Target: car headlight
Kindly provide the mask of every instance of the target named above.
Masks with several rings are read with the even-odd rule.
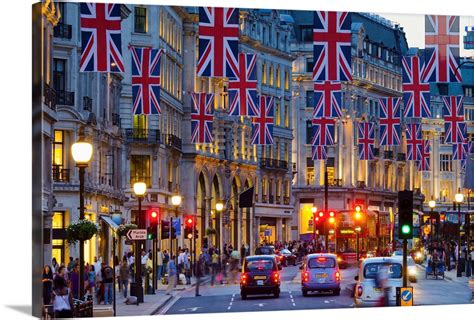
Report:
[[[337,260],[339,262],[343,261],[342,260],[342,258],[338,257]]]
[[[409,268],[409,275],[415,276],[416,274],[416,269],[414,268]]]

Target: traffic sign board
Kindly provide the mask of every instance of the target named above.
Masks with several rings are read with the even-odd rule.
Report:
[[[399,301],[398,305],[403,306],[413,306],[413,287],[397,287],[397,298]]]
[[[146,240],[147,238],[147,230],[145,229],[130,229],[127,233],[127,238],[131,240]]]

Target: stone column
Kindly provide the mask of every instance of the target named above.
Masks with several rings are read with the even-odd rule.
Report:
[[[282,225],[282,218],[277,218],[276,221],[276,231],[275,238],[277,241],[281,241],[283,240]]]

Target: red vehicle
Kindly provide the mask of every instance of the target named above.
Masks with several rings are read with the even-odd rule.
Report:
[[[283,249],[281,250],[276,252],[277,258],[282,266],[286,266],[291,265],[296,266],[297,258],[296,256],[287,249]]]

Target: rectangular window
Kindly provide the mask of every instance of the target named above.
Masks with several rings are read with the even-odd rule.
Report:
[[[464,95],[467,97],[472,97],[473,95],[473,87],[464,87]]]
[[[312,142],[312,122],[311,120],[307,120],[306,123],[306,144],[311,144]]]
[[[285,83],[284,84],[284,88],[285,90],[289,90],[289,74],[288,70],[285,70],[284,79]]]
[[[473,121],[474,119],[474,109],[465,109],[465,120],[468,121]]]
[[[280,107],[280,102],[276,101],[278,102],[275,102],[275,124],[276,126],[280,126],[281,124]]]
[[[289,119],[288,104],[286,103],[284,103],[284,116],[285,128],[289,128]]]
[[[313,26],[311,25],[304,25],[300,26],[300,32],[301,40],[304,42],[313,42]]]
[[[130,155],[130,184],[132,185],[136,182],[145,182],[149,188],[151,185],[151,169],[150,156],[146,155]]]
[[[134,31],[137,33],[146,33],[147,31],[147,9],[144,7],[137,6],[136,8],[135,6],[134,19],[135,17],[134,24],[135,26]]]
[[[315,181],[315,179],[314,172],[315,174],[314,167],[314,160],[313,160],[309,157],[306,162],[306,184],[309,185],[314,185]]]
[[[55,236],[56,232],[53,229],[52,250],[52,258],[56,258],[57,264],[66,263],[65,258],[65,240]],[[66,227],[65,220],[65,212],[56,211],[53,213],[52,224],[52,228],[57,230],[59,229],[63,229]]]
[[[277,88],[281,88],[280,69],[279,65],[278,67],[277,65],[276,72],[276,86]]]
[[[274,86],[274,69],[272,65],[270,65],[270,72],[269,74],[270,86]]]
[[[448,95],[448,84],[446,83],[437,83],[438,88],[440,96],[441,95]]]
[[[448,172],[452,172],[452,155],[448,154],[440,154],[440,171]]]
[[[65,168],[65,157],[64,150],[65,152],[64,139],[64,131],[60,130],[54,130],[54,138],[52,148],[52,167],[53,181],[60,182],[69,182],[69,170]]]
[[[306,91],[306,108],[314,108],[314,92],[313,90],[310,90]]]
[[[313,72],[314,65],[314,61],[313,60],[308,58],[307,60],[306,58],[306,72]]]
[[[66,85],[66,60],[64,59],[56,59],[56,57],[53,61],[53,85],[55,90],[58,91],[65,91]]]
[[[145,115],[133,115],[133,134],[134,138],[147,138],[148,132],[148,127],[147,116]]]
[[[262,63],[262,67],[261,74],[262,72],[261,80],[262,78],[262,83],[265,84],[267,83],[266,70],[266,64],[264,63]]]

